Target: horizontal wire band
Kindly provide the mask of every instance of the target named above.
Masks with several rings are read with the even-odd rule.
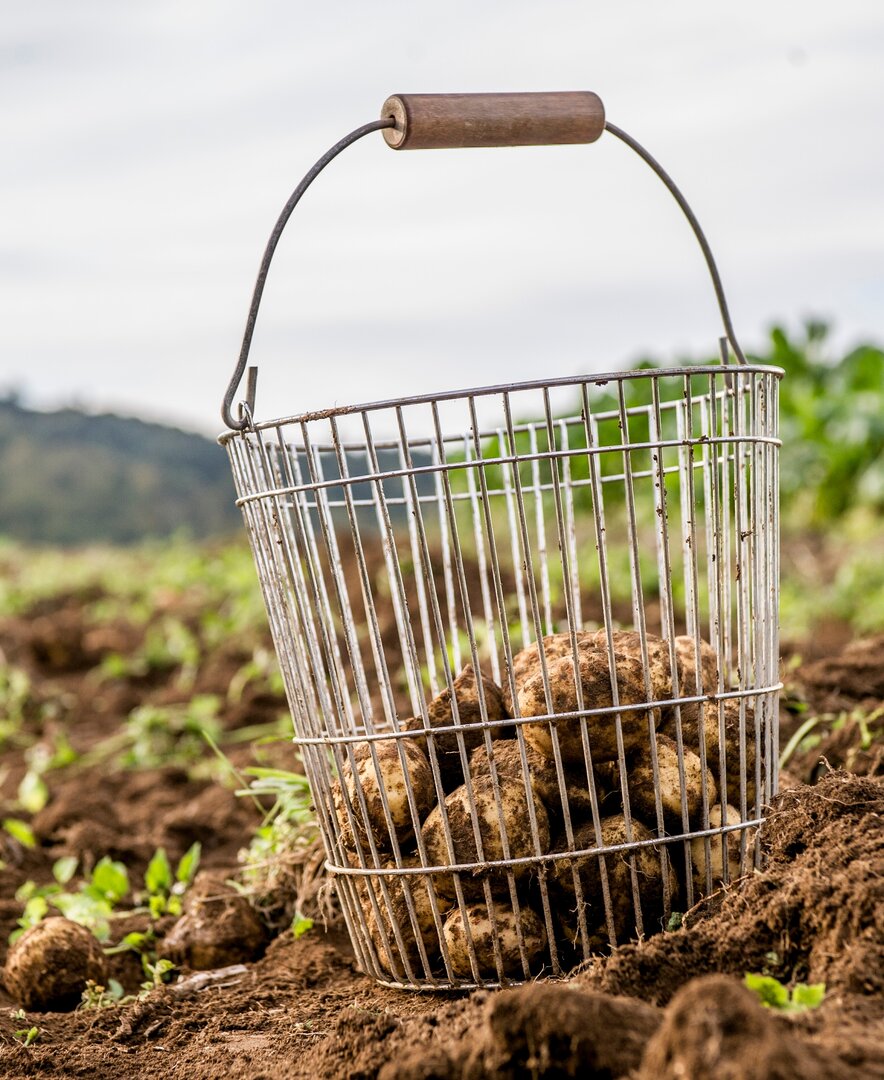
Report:
[[[684,833],[667,835],[646,840],[569,851],[480,862],[440,865],[423,867],[379,868],[359,868],[339,866],[327,859],[324,864],[325,868],[336,875],[361,878],[415,876],[431,874],[477,874],[500,869],[549,863],[570,859],[627,852],[645,848],[655,848],[666,845],[742,831],[759,826],[764,823],[764,818],[757,818],[743,822]]]
[[[335,417],[415,405],[547,388],[586,385],[604,386],[609,383],[637,379],[659,379],[697,375],[729,376],[738,378],[751,373],[770,374],[779,379],[785,375],[784,369],[775,366],[759,364],[742,366],[729,370],[715,365],[613,372],[508,383],[389,399],[366,403],[335,407],[257,423],[253,429],[258,431],[284,424],[305,423],[320,420],[328,420]],[[241,434],[238,430],[223,432],[218,440],[222,445]]]
[[[500,456],[488,458],[476,458],[466,461],[442,462],[429,465],[350,476],[270,489],[248,494],[236,500],[236,505],[241,507],[247,503],[264,498],[275,498],[338,487],[343,488],[365,483],[378,483],[393,479],[447,473],[457,470],[476,469],[533,462],[566,460],[593,455],[685,447],[696,447],[733,444],[782,446],[781,439],[764,436],[737,435],[733,436],[700,436],[694,439],[679,439],[627,444],[615,444]]]
[[[766,694],[776,693],[783,688],[783,683],[770,686],[687,697],[669,698],[658,701],[625,704],[526,717],[511,717],[465,724],[460,723],[417,728],[399,731],[386,731],[342,736],[328,735],[312,737],[294,736],[292,742],[296,745],[341,745],[414,739],[460,732],[479,732],[484,730],[512,726],[605,717],[614,717],[625,712],[637,712],[700,703],[711,705],[730,699],[753,698]]]

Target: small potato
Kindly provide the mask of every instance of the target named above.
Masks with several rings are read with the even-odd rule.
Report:
[[[422,830],[427,856],[434,865],[479,862],[479,858],[471,814],[469,793],[465,784],[448,795],[444,803],[453,845],[453,860],[446,841],[441,806],[435,807],[425,821]],[[510,858],[521,858],[548,853],[550,840],[548,817],[542,802],[531,792],[540,850],[535,849],[530,823],[528,796],[524,785],[501,778],[498,787]],[[487,862],[506,858],[499,815],[491,775],[480,775],[471,783],[484,858]],[[482,878],[464,872],[461,882],[465,895],[474,897],[483,895]],[[437,891],[445,897],[454,898],[456,894],[453,875],[440,875],[436,883]],[[534,872],[531,864],[518,864],[511,871],[517,881],[526,879]],[[493,890],[508,889],[505,871],[499,870],[491,876]]]
[[[530,782],[534,793],[541,801],[549,814],[561,816],[563,812],[562,796],[554,761],[541,755],[534,746],[526,742],[526,755]],[[494,762],[501,782],[522,783],[523,771],[521,754],[518,740],[495,742],[493,749]],[[581,777],[580,770],[572,769],[566,778],[565,796],[567,800],[569,813],[577,818],[591,813],[591,799],[585,776],[585,769]],[[483,775],[491,776],[487,750],[482,746],[473,751],[470,760],[470,773],[474,778]]]
[[[513,678],[518,692],[529,679],[541,672],[541,649],[548,664],[554,660],[573,654],[572,638],[570,632],[545,635],[539,642],[534,642],[513,656]],[[513,702],[509,677],[504,673],[502,690],[504,705],[509,713],[513,714]],[[576,635],[579,648],[581,642],[590,640],[592,636],[590,632],[578,631]]]
[[[625,706],[620,713],[624,746],[626,753],[648,744],[650,718],[655,727],[661,715],[657,709],[631,709],[627,707],[647,700],[642,663],[632,657],[615,654],[616,676],[620,705]],[[529,717],[578,711],[579,705],[572,657],[563,657],[548,665],[552,709],[548,709],[542,675],[535,675],[519,691],[520,716]],[[584,709],[611,707],[613,703],[608,654],[581,648],[578,662]],[[586,719],[593,764],[615,759],[618,754],[615,713]],[[585,760],[579,718],[570,718],[554,722],[563,760],[570,765],[582,766]],[[550,722],[524,725],[525,738],[545,757],[553,758]]]
[[[729,698],[724,700],[725,762],[728,800],[735,805],[740,805],[740,699]],[[707,765],[717,782],[720,776],[720,742],[719,705],[714,702],[704,703],[703,714]],[[755,768],[756,758],[754,710],[747,702],[745,713],[745,760],[747,804],[752,805],[755,799]],[[700,718],[698,705],[682,706],[682,726],[683,746],[699,754],[700,738]],[[676,726],[675,710],[664,710],[660,731],[675,740]]]
[[[706,840],[702,838],[695,838],[690,845],[693,881],[695,889],[700,896],[707,894],[706,855]],[[727,834],[727,857],[728,885],[741,876],[741,831],[734,831]],[[722,836],[714,836],[709,839],[710,854],[709,859],[713,891],[724,884],[724,869]],[[723,822],[720,804],[709,810],[709,828],[719,828]],[[736,825],[742,820],[739,811],[731,805],[726,806],[726,825]],[[751,854],[754,837],[754,828],[747,831],[747,872],[751,865]]]
[[[366,844],[369,830],[379,850],[390,851],[393,845],[381,794],[385,790],[394,832],[401,845],[414,838],[414,827],[406,786],[406,776],[399,750],[400,745],[403,752],[414,796],[418,816],[421,821],[429,812],[436,800],[436,791],[429,763],[423,751],[411,739],[374,741],[373,746],[367,742],[354,745],[355,773],[348,759],[344,763],[341,780],[333,786],[334,807],[345,846],[352,850],[355,839]],[[361,789],[366,805],[368,820],[364,820],[357,789]],[[345,791],[352,812],[353,826],[344,799]]]
[[[433,910],[434,906],[440,923],[452,904],[438,895],[432,885],[432,875],[401,875],[389,874],[371,878],[359,876],[353,878],[364,916],[366,928],[382,969],[400,981],[409,975],[402,961],[394,927],[399,931],[413,977],[423,977],[425,973],[418,942],[418,934],[429,964],[432,968],[439,955],[439,935]],[[403,866],[417,867],[420,863],[416,857],[402,859]],[[395,870],[395,861],[389,860],[382,865],[385,870]],[[375,898],[377,911],[371,901],[371,893]],[[414,914],[414,920],[409,909],[409,897]],[[386,898],[381,880],[386,888]]]
[[[682,785],[679,771],[677,745],[675,741],[662,734],[657,735],[657,758],[661,807],[665,826],[672,832],[682,832]],[[657,822],[654,778],[650,753],[644,754],[629,766],[628,787],[631,813],[650,826],[655,828]],[[684,746],[683,751],[684,785],[689,826],[696,827],[702,810],[702,768],[699,756]],[[706,775],[707,805],[712,806],[717,796],[717,789],[712,772],[707,768]]]
[[[575,869],[581,886],[588,924],[606,933],[604,901],[598,854],[563,858],[553,863],[553,878],[569,905],[575,929],[579,925],[576,910]],[[664,884],[660,852],[651,847],[634,849],[632,856],[636,871],[645,935],[660,930],[663,911]],[[604,857],[615,933],[619,942],[634,934],[636,924],[629,856],[628,852],[618,851]],[[625,818],[619,814],[602,819],[600,824],[602,845],[611,846],[628,842]],[[574,850],[597,847],[597,840],[594,826],[590,821],[574,832]],[[634,818],[632,824],[632,842],[652,840],[652,832]],[[670,896],[674,897],[677,891],[677,880],[664,848],[662,861],[666,869]],[[564,836],[558,846],[564,848]]]
[[[108,966],[101,944],[88,929],[66,918],[48,917],[27,930],[12,947],[7,956],[4,974],[4,984],[10,996],[27,1011],[68,1011],[78,1006],[89,979],[103,986],[107,986]]]
[[[459,908],[454,908],[446,918],[443,934],[453,975],[458,978],[467,979],[476,977],[470,961],[469,939],[475,952],[479,979],[493,978],[499,974],[494,948],[496,935],[503,974],[517,978],[528,977],[547,945],[547,936],[542,920],[530,907],[520,904],[518,918],[509,902],[495,901],[490,911],[484,903],[471,904],[465,910],[466,920]]]
[[[454,716],[451,689],[447,687],[431,701],[427,708],[430,728],[447,727],[458,723],[464,728],[463,732],[444,732],[434,736],[433,742],[446,790],[463,783],[463,769],[458,735],[463,740],[466,755],[485,741],[484,728],[475,726],[483,723],[482,708],[483,700],[487,721],[498,721],[507,717],[500,688],[485,674],[481,672],[481,688],[473,665],[467,665],[453,682],[454,698],[457,708],[457,720]],[[408,730],[420,732],[424,730],[423,719],[416,717],[405,722],[404,727]],[[491,739],[501,738],[510,732],[507,727],[491,727]],[[425,736],[421,736],[419,745],[428,753]]]

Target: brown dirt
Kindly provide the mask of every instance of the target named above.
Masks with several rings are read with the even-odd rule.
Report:
[[[768,867],[704,902],[687,915],[682,930],[612,950],[566,980],[465,996],[399,992],[378,986],[359,972],[340,925],[276,937],[260,958],[217,978],[181,968],[181,979],[132,1004],[70,1013],[28,1013],[24,1020],[12,1016],[17,1004],[0,989],[0,1077],[205,1078],[256,1080],[285,1077],[419,1078],[565,1076],[633,1077],[884,1077],[884,788],[879,727],[850,718],[820,725],[821,740],[798,751],[789,767],[796,780],[819,779],[817,786],[788,788],[777,798],[762,836]],[[134,880],[160,844],[176,859],[196,839],[203,844],[203,868],[224,880],[260,819],[253,806],[216,781],[180,766],[131,770],[108,757],[52,773],[50,804],[31,821],[39,847],[25,850],[1,831],[0,962],[23,906],[13,895],[23,881],[49,882],[54,859],[75,853],[88,868],[106,853],[125,861]],[[82,616],[80,597],[65,602],[0,626],[0,646],[8,659],[27,668],[41,700],[58,704],[59,713],[30,717],[30,730],[49,743],[62,726],[76,751],[86,754],[114,734],[135,704],[184,701],[192,692],[223,694],[244,658],[235,648],[212,657],[185,694],[169,674],[102,682],[95,667],[109,651],[131,650],[143,629],[115,624],[102,636]],[[810,714],[872,713],[884,703],[884,637],[848,645],[836,656],[813,658],[791,674],[782,726],[786,737]],[[787,1018],[764,1010],[739,985],[745,971],[767,971],[785,983],[825,981],[828,995],[820,1009]],[[272,718],[285,703],[256,689],[222,710],[220,725],[227,731]],[[26,769],[23,748],[4,750],[0,800],[8,798]],[[132,953],[112,958],[112,973],[132,992],[144,976]],[[114,924],[114,938],[149,924],[137,913]],[[233,745],[229,755],[239,767],[255,760],[250,749]],[[25,1048],[13,1034],[32,1025],[40,1029],[36,1042]],[[270,748],[275,763],[292,767],[291,747]],[[171,931],[175,920],[166,917],[155,926],[159,937]],[[836,771],[846,763],[860,776]],[[789,701],[808,706],[792,714]]]

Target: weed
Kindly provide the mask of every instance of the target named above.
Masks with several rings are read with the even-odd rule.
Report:
[[[116,980],[110,977],[107,988],[89,979],[84,990],[79,1008],[83,1010],[104,1008],[118,1005],[124,1001],[124,991],[122,985]]]
[[[157,919],[166,914],[177,916],[181,914],[183,897],[187,889],[192,883],[199,865],[201,849],[201,845],[196,841],[179,861],[174,874],[164,848],[159,847],[149,862],[144,878],[149,913],[152,919]]]
[[[35,1025],[28,1027],[23,1027],[14,1031],[13,1036],[16,1040],[26,1047],[31,1045],[37,1041],[41,1034],[41,1029]],[[13,1020],[26,1022],[27,1018],[23,1009],[17,1009],[11,1015]]]
[[[95,866],[88,880],[82,882],[77,891],[69,891],[64,888],[71,880],[76,870],[76,861],[69,857],[58,860],[53,867],[54,883],[39,887],[32,881],[25,882],[16,892],[16,900],[25,903],[25,910],[9,940],[11,945],[27,929],[41,921],[48,913],[51,905],[67,918],[89,928],[99,941],[106,941],[110,935],[110,920],[113,916],[115,907],[129,891],[128,872],[124,864],[104,856]]]
[[[744,978],[744,984],[757,995],[763,1006],[787,1013],[798,1013],[819,1007],[825,996],[825,984],[796,984],[791,991],[776,978],[769,975],[747,973]]]

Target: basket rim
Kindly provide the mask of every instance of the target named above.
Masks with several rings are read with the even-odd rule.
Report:
[[[240,430],[229,429],[219,435],[217,441],[223,446],[236,437],[243,438],[256,432],[287,425],[308,423],[356,413],[364,413],[415,405],[548,388],[587,384],[603,386],[608,383],[647,378],[658,379],[696,375],[720,375],[726,377],[734,375],[759,373],[772,375],[779,380],[785,376],[785,369],[774,365],[758,364],[725,365],[717,363],[669,368],[653,368],[574,375],[471,387],[447,391],[440,391],[340,406],[288,415],[253,423]]]

